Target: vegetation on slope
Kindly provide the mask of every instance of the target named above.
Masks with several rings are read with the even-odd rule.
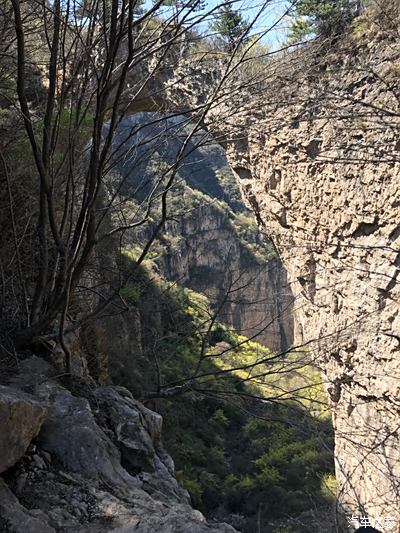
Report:
[[[214,324],[207,341],[207,355],[198,367],[205,326],[211,317],[207,299],[202,295],[166,282],[158,277],[151,262],[147,262],[125,292],[126,302],[140,314],[143,331],[144,351],[136,360],[137,375],[124,376],[125,384],[143,398],[152,397],[149,405],[164,415],[164,438],[168,450],[175,460],[178,478],[189,491],[194,505],[209,516],[228,521],[246,533],[252,533],[258,529],[263,532],[302,531],[299,525],[292,525],[301,515],[308,522],[325,520],[324,513],[329,513],[333,497],[330,486],[333,472],[332,455],[332,430],[318,373],[308,365],[307,354],[300,353],[277,358],[266,348],[239,336],[218,322]],[[167,388],[186,383],[190,386],[167,398],[151,394],[161,385]],[[125,255],[125,270],[131,273],[132,261]],[[257,361],[267,361],[262,364],[251,366]],[[285,395],[281,392],[285,389],[293,392]],[[142,390],[135,390],[139,381]],[[233,368],[239,368],[233,372],[226,371]]]

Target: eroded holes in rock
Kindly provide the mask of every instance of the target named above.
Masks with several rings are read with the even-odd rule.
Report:
[[[296,117],[292,119],[291,124],[290,124],[292,129],[298,129],[300,126],[300,118],[298,117]]]
[[[271,190],[275,190],[276,189],[278,184],[281,180],[282,172],[279,168],[274,168],[270,176],[269,183],[269,187]]]
[[[322,140],[318,139],[315,139],[310,142],[306,148],[306,152],[308,156],[312,159],[316,159],[320,152],[322,143]]]
[[[400,236],[400,226],[397,226],[389,235],[388,239],[392,242],[396,241]]]
[[[288,202],[291,203],[292,201],[292,191],[290,190],[286,190],[288,191],[285,191],[284,195]]]
[[[387,300],[393,300],[390,290],[379,288],[377,289],[378,293],[378,307],[381,312],[386,306],[387,302]],[[389,322],[394,321],[389,319],[388,319]]]
[[[352,238],[358,238],[368,236],[373,234],[379,230],[379,222],[380,221],[376,220],[375,221],[371,223],[365,222],[361,222],[351,235]]]
[[[240,167],[236,167],[235,166],[234,171],[238,176],[241,180],[250,180],[252,176],[250,170],[246,169],[248,168]]]

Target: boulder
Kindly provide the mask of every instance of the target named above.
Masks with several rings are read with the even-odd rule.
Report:
[[[162,416],[148,409],[134,399],[126,388],[109,386],[98,388],[95,392],[95,396],[98,403],[99,410],[107,419],[108,424],[114,434],[113,439],[122,452],[122,458],[126,468],[134,474],[144,471],[155,472],[155,448],[160,440],[162,423]]]
[[[139,478],[145,491],[164,503],[190,503],[189,493],[179,485],[175,477],[173,460],[164,449],[161,438],[162,424],[162,416],[147,408],[133,397],[131,393],[123,387],[114,386],[98,387],[94,393],[100,423],[108,430],[108,434],[121,453],[121,462],[128,473]]]
[[[48,398],[51,405],[48,418],[45,423],[39,436],[38,441],[42,449],[51,453],[68,471],[78,473],[84,477],[102,481],[108,484],[117,485],[134,484],[134,480],[122,467],[120,463],[120,453],[116,447],[97,424],[87,400],[83,398],[73,396],[69,391],[55,385]]]
[[[47,412],[46,406],[32,396],[19,390],[6,386],[0,386],[0,425],[1,429],[0,436],[0,472],[4,471],[15,464],[24,454],[33,438],[37,436],[42,425],[45,420]]]

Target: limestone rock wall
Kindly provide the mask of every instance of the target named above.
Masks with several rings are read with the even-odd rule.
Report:
[[[273,85],[265,89],[261,111],[247,117],[247,140],[230,148],[230,162],[236,170],[244,192],[260,223],[274,240],[288,275],[295,299],[296,343],[307,343],[324,373],[332,407],[336,438],[335,454],[341,501],[349,512],[359,516],[397,517],[391,532],[400,527],[400,316],[399,312],[400,232],[400,144],[399,68],[400,48],[397,42],[376,42],[367,47],[350,40],[328,54],[315,46],[284,61]]]

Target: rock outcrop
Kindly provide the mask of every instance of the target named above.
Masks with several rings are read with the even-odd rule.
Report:
[[[225,524],[208,524],[200,512],[191,508],[188,493],[179,486],[174,476],[174,464],[163,448],[161,440],[161,417],[135,400],[126,388],[109,386],[99,387],[88,377],[76,378],[72,393],[58,382],[51,367],[40,358],[34,357],[21,362],[19,374],[10,379],[6,397],[24,405],[47,404],[48,415],[37,437],[30,445],[25,455],[20,459],[21,453],[8,461],[8,466],[14,465],[4,473],[4,481],[0,480],[0,529],[12,533],[51,533],[73,529],[78,532],[175,533],[233,533],[235,529]],[[21,388],[29,387],[35,400],[31,399]],[[26,421],[25,412],[21,411],[21,421]],[[17,418],[14,426],[17,431],[20,426]],[[36,431],[30,431],[30,439],[35,436]]]
[[[272,253],[267,257],[257,253],[257,246],[254,241],[254,252],[244,239],[240,239],[235,226],[230,219],[229,213],[210,203],[200,207],[193,213],[166,227],[168,234],[180,237],[178,245],[174,249],[167,244],[166,252],[159,262],[161,272],[165,278],[207,295],[216,309],[223,302],[217,320],[231,327],[240,334],[251,338],[275,351],[285,351],[293,342],[292,295],[286,279],[286,274],[279,259]],[[268,250],[268,244],[260,245],[259,250]]]
[[[36,437],[45,419],[47,410],[45,405],[27,393],[21,393],[10,387],[0,386],[0,425],[1,429],[0,438],[0,472],[2,472],[17,462],[24,454],[33,438]]]
[[[335,455],[340,499],[347,511],[358,516],[395,517],[398,526],[400,518],[400,439],[399,427],[400,413],[400,316],[399,309],[400,237],[399,214],[400,181],[398,64],[400,53],[398,42],[372,42],[368,47],[349,39],[328,53],[316,45],[290,57],[279,68],[279,74],[263,95],[262,111],[248,120],[246,141],[230,149],[230,160],[257,218],[276,244],[294,293],[297,342],[307,344],[325,375],[332,408],[336,437]]]

